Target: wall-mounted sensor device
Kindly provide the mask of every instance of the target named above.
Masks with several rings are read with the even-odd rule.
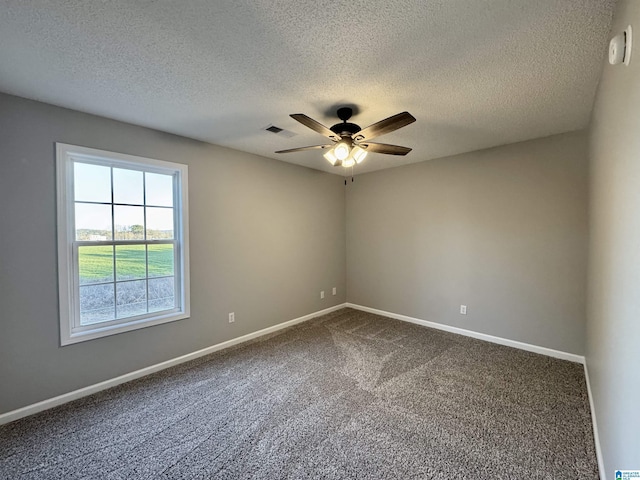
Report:
[[[632,27],[629,25],[623,32],[617,35],[610,41],[609,48],[609,64],[616,65],[622,63],[629,65],[631,56],[632,38]]]

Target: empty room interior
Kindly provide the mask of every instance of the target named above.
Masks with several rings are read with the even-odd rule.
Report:
[[[317,479],[640,479],[640,1],[629,0],[183,1],[0,0],[0,479],[126,478]]]

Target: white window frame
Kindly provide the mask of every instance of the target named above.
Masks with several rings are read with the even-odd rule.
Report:
[[[188,166],[181,164],[61,143],[56,143],[57,211],[60,342],[62,346],[183,319],[190,316],[188,202]],[[172,310],[157,312],[99,323],[81,326],[79,315],[79,281],[77,273],[77,244],[91,244],[95,242],[77,242],[75,236],[74,178],[72,165],[74,161],[117,167],[131,168],[152,173],[170,174],[174,176],[174,238],[178,247],[174,259],[175,265],[176,307]],[[112,240],[111,243],[119,244],[136,243],[132,242]]]

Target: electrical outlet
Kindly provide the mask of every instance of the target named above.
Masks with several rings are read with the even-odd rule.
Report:
[[[232,312],[230,313],[229,314],[229,323],[234,323],[235,321],[235,314],[236,313]]]
[[[466,315],[467,313],[467,306],[465,305],[460,305],[460,314]]]
[[[332,295],[336,295],[337,293],[337,288],[335,287],[333,287],[332,291]]]
[[[322,291],[320,293],[320,298],[323,299],[325,298],[325,293],[326,292]]]

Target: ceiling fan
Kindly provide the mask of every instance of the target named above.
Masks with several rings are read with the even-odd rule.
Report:
[[[351,107],[342,107],[337,110],[337,116],[343,121],[329,128],[304,114],[290,114],[292,118],[311,129],[329,138],[333,143],[329,144],[309,146],[277,151],[274,153],[289,153],[315,149],[330,149],[323,155],[332,165],[349,167],[362,162],[369,152],[394,155],[405,155],[410,152],[411,148],[387,144],[371,142],[373,138],[392,132],[416,121],[414,117],[406,111],[387,118],[362,129],[359,125],[348,122],[354,112]]]

